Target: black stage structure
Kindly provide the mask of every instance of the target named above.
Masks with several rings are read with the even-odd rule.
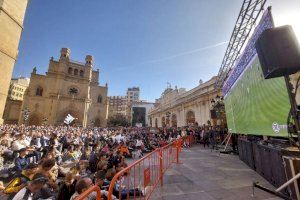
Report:
[[[300,181],[295,179],[296,178],[300,177],[300,153],[299,140],[297,147],[292,150],[288,148],[292,146],[290,142],[279,138],[270,138],[266,141],[261,140],[259,137],[252,136],[250,137],[241,137],[238,139],[239,157],[243,161],[251,168],[256,171],[278,189],[274,190],[265,187],[256,182],[253,183],[253,188],[255,187],[271,193],[284,199],[299,199],[300,189]],[[242,52],[245,44],[263,11],[267,0],[244,0],[236,22],[219,71],[215,85],[216,89],[221,90],[225,81],[238,58]],[[297,122],[296,112],[291,110],[289,121],[291,117]],[[285,77],[287,86],[290,86],[289,80]],[[293,108],[297,107],[291,102],[292,109]],[[294,98],[296,96],[290,96],[290,100]],[[299,127],[297,127],[299,136]],[[298,86],[299,79],[297,83]]]
[[[217,78],[216,84],[216,88],[220,89],[221,88],[236,60],[240,54],[244,45],[252,30],[255,25],[257,20],[264,10],[264,6],[267,0],[244,0],[237,20],[234,27],[230,40],[225,53]]]

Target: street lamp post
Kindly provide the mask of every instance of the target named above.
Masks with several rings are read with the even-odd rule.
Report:
[[[28,123],[30,112],[31,111],[27,108],[26,108],[22,110],[23,118],[23,122],[26,126]]]
[[[95,125],[95,120],[90,120],[91,127],[92,129]]]
[[[169,125],[170,121],[170,117],[171,113],[169,110],[167,113],[166,111],[166,126],[169,127],[170,127],[170,123]]]
[[[49,118],[45,117],[41,120],[43,121],[43,126],[46,126],[47,124],[48,119]]]
[[[224,117],[225,113],[225,108],[223,100],[223,97],[222,97],[218,95],[217,95],[214,100],[213,98],[211,101],[212,107],[212,111],[214,111],[216,115],[217,124],[215,125],[221,125],[224,121],[225,115]],[[218,120],[222,121],[221,122],[221,124],[218,124]]]

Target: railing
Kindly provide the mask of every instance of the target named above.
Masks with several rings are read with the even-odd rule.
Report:
[[[163,183],[163,177],[166,171],[171,167],[172,163],[176,163],[179,164],[179,155],[181,151],[183,140],[179,139],[163,147],[157,149],[130,165],[116,174],[113,178],[110,184],[108,192],[108,200],[113,200],[113,195],[117,197],[117,199],[144,199],[146,200],[150,198],[154,190],[159,184],[159,182],[162,187]],[[101,192],[99,186],[93,186],[84,192],[75,199],[78,200],[83,200],[87,197],[93,192],[97,192],[97,200],[101,200]]]
[[[183,140],[183,145],[189,147],[193,146],[195,144],[195,140],[193,135],[188,135],[184,137]]]
[[[149,199],[154,190],[159,184],[163,185],[163,177],[165,172],[174,162],[179,163],[179,155],[182,142],[181,140],[177,140],[161,148],[155,150],[139,160],[117,173],[111,181],[108,193],[108,200],[112,200],[112,195],[116,196],[119,199]]]
[[[97,193],[96,198],[96,200],[101,200],[101,191],[99,187],[98,186],[94,186],[92,187],[91,187],[78,196],[75,200],[83,200],[87,198],[92,192],[96,192]]]

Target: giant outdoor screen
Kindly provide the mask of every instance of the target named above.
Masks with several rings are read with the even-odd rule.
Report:
[[[264,79],[260,63],[255,50],[255,42],[259,36],[265,29],[273,27],[272,15],[268,9],[264,14],[243,52],[230,74],[223,87],[224,100],[228,127],[232,133],[236,133],[258,135],[279,136],[284,137],[288,136],[287,129],[287,119],[290,107],[287,90],[285,84],[284,78]]]

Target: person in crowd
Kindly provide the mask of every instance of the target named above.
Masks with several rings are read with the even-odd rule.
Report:
[[[27,149],[26,148],[22,148],[17,152],[19,152],[19,156],[15,159],[15,169],[17,172],[21,172],[22,170],[26,168],[26,167],[29,163],[28,157],[26,157],[28,153]]]
[[[209,132],[208,127],[205,127],[203,131],[202,132],[202,136],[203,146],[205,149],[206,146],[209,147]]]
[[[132,188],[134,189],[128,188],[127,188],[124,182],[125,178],[129,175],[126,173],[124,173],[123,176],[120,177],[116,183],[114,187],[114,191],[113,194],[120,199],[127,199],[128,195],[129,197],[136,196],[142,196],[144,195],[142,190],[138,188]],[[120,171],[124,168],[119,168],[119,172]]]
[[[16,174],[12,180],[8,183],[4,190],[4,193],[8,195],[9,195],[8,199],[12,199],[15,195],[18,192],[23,188],[25,187],[28,181],[32,180],[33,177],[36,173],[38,166],[37,164],[31,163],[24,168],[20,174]]]
[[[58,167],[57,167],[55,159],[45,159],[39,166],[37,172],[43,174],[48,180],[47,184],[44,188],[43,186],[43,190],[40,195],[44,197],[49,197],[53,195],[53,191],[55,191],[55,193],[58,189],[58,185],[56,183],[57,178],[58,174]]]
[[[99,172],[95,173],[94,177],[94,181],[95,185],[97,185],[101,190],[102,199],[108,199],[108,190],[107,192],[108,187],[104,187],[105,173],[104,171],[97,171]],[[117,198],[113,195],[112,194],[112,199],[115,200],[117,200]]]
[[[75,189],[75,193],[71,196],[70,200],[74,200],[81,194],[85,191],[92,186],[93,186],[93,183],[91,179],[87,177],[83,178],[81,178],[76,184]],[[92,193],[85,199],[90,200],[95,200],[96,198],[96,193],[94,192]]]
[[[11,169],[12,173],[8,173],[8,177],[4,184],[7,195],[13,198],[13,195],[28,187],[27,192],[30,190],[28,198],[34,197],[44,199],[48,198],[63,199],[67,199],[74,198],[91,186],[90,180],[85,177],[92,177],[95,184],[99,186],[103,191],[108,189],[109,184],[116,173],[127,167],[127,158],[132,156],[138,152],[138,157],[142,157],[144,153],[149,152],[166,145],[177,139],[199,135],[205,147],[209,145],[209,132],[207,128],[202,127],[194,127],[154,129],[130,127],[124,128],[103,128],[97,127],[91,128],[87,128],[71,126],[35,126],[13,125],[0,125],[0,170],[10,160],[14,160],[11,165]],[[115,188],[115,192],[120,193],[124,196],[128,193],[130,194],[141,195],[139,188],[123,188],[123,181],[129,176],[125,175],[117,183],[122,189]],[[36,174],[41,174],[47,178],[47,182],[37,191],[31,189],[31,182]],[[38,163],[38,167],[33,167],[34,163]],[[0,175],[3,174],[1,170]]]
[[[217,139],[217,134],[215,128],[210,126],[209,129],[209,133],[208,131],[209,135],[209,143],[211,144],[212,150],[215,149],[216,149]]]
[[[75,188],[77,181],[78,176],[70,172],[65,177],[64,181],[60,184],[57,197],[57,200],[63,200],[70,199],[75,192]]]
[[[25,148],[29,147],[30,143],[31,142],[29,142],[25,139],[25,135],[23,134],[18,133],[18,134],[15,135],[15,139],[12,143],[12,150],[17,152],[18,151],[21,149],[27,149]]]
[[[12,142],[11,138],[8,137],[8,133],[5,132],[3,135],[0,135],[0,168],[4,166],[6,164],[10,162],[13,162],[14,158],[13,153],[14,153],[10,147]]]
[[[46,184],[48,180],[47,177],[40,173],[38,173],[34,175],[31,181],[28,182],[26,186],[17,193],[12,200],[32,200],[34,195],[38,192],[39,192],[42,187]]]

